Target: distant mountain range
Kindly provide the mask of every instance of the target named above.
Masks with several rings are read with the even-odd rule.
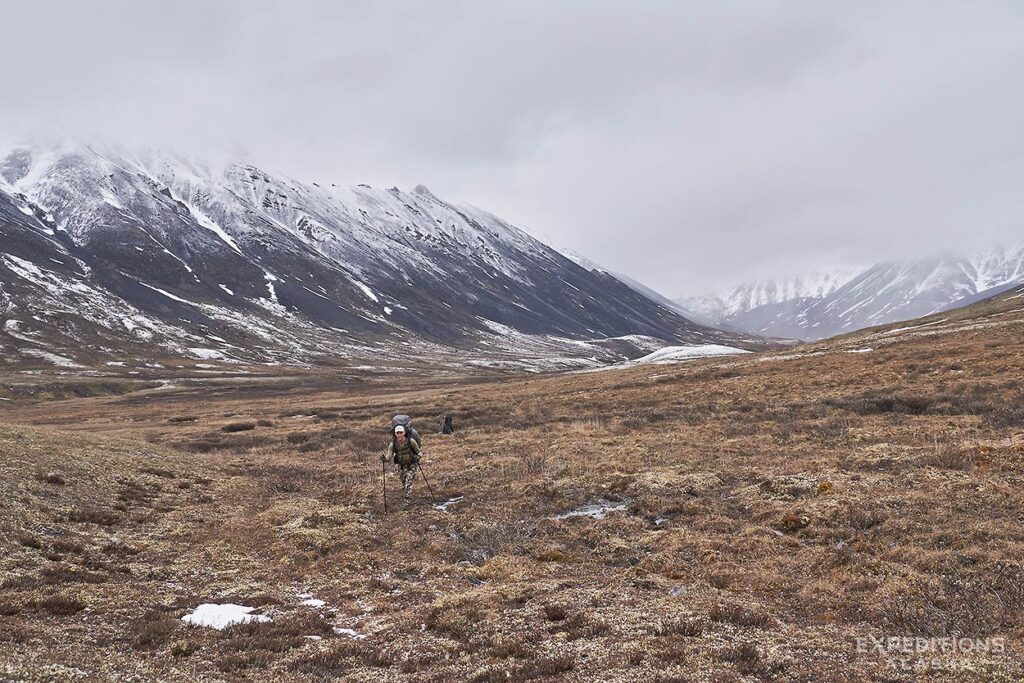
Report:
[[[1024,242],[1007,248],[1001,247],[970,255],[942,255],[909,262],[880,264],[857,270],[841,270],[776,281],[771,280],[741,285],[724,296],[683,297],[676,301],[682,314],[708,325],[760,335],[808,340],[814,340],[877,325],[915,318],[978,301],[1024,281]]]
[[[214,164],[158,151],[128,151],[115,146],[62,142],[20,146],[0,155],[0,362],[34,362],[69,366],[162,356],[209,362],[348,363],[395,356],[426,358],[443,352],[466,364],[529,355],[564,359],[567,367],[640,356],[667,344],[720,344],[750,348],[762,343],[749,335],[719,331],[691,322],[664,301],[654,301],[609,274],[581,267],[554,249],[490,213],[468,205],[443,201],[421,185],[412,191],[298,181],[238,160]]]

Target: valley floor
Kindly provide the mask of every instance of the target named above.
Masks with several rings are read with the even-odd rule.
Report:
[[[377,383],[277,380],[147,388],[82,398],[10,401],[0,420],[0,680],[703,681],[1016,681],[1024,678],[1024,324],[1016,314],[961,324],[955,333],[931,334],[943,324],[855,336],[791,350],[603,372],[505,380]],[[397,479],[388,471],[390,512],[382,513],[380,460],[391,413],[410,412],[425,435],[425,473],[440,507],[417,478],[413,509],[400,512]],[[251,606],[271,620],[218,630],[187,625],[180,619],[205,602]],[[434,433],[445,411],[455,414],[455,436]]]

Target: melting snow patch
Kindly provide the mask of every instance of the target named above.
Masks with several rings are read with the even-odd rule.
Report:
[[[380,301],[376,295],[369,287],[358,280],[352,279],[353,283],[369,298],[375,302]]]
[[[682,346],[671,346],[663,348],[633,361],[636,364],[654,364],[669,363],[697,358],[749,353],[749,351],[733,347],[714,344],[706,344],[704,345]]]
[[[233,238],[219,225],[203,212],[190,204],[186,204],[198,224],[217,235],[219,238],[239,254],[243,253]]]
[[[584,370],[580,372],[590,372],[633,367],[641,365],[654,365],[667,364],[703,358],[751,353],[746,350],[734,347],[714,344],[705,344],[701,345],[677,346],[665,347],[637,359],[603,367]]]
[[[627,506],[625,502],[617,502],[605,500],[600,500],[581,506],[575,509],[552,517],[552,519],[562,520],[575,517],[589,517],[596,520],[604,519],[610,512],[616,512],[625,511]]]
[[[37,357],[48,361],[59,367],[76,368],[81,368],[82,366],[69,358],[38,349],[19,349],[20,353]]]
[[[184,299],[159,288],[140,281],[139,284],[147,288],[157,292],[170,299],[182,303],[192,306],[199,307],[197,303]]]
[[[852,349],[846,350],[846,353],[866,353],[871,352],[874,350],[871,348],[861,348],[857,349]]]
[[[385,314],[391,316],[393,311],[391,307],[385,306],[384,308],[384,312]]]
[[[23,330],[21,321],[14,319],[10,319],[4,322],[4,331],[13,338],[32,343],[38,343],[33,338],[39,336],[38,332]]]
[[[234,291],[229,288],[223,284],[219,284],[218,286],[224,291],[228,294],[232,296],[234,295]]]
[[[104,202],[115,208],[123,210],[123,206],[116,195],[109,188],[101,188],[100,194]]]
[[[432,505],[434,508],[441,511],[446,512],[448,511],[448,507],[452,505],[463,501],[465,496],[457,496],[446,501],[442,503]]]
[[[365,639],[367,636],[356,631],[350,628],[344,628],[334,627],[333,630],[334,634],[339,635],[345,635],[351,638],[356,639]]]
[[[4,258],[9,268],[22,278],[31,282],[37,282],[37,280],[44,277],[43,271],[31,262],[9,254],[4,254]]]
[[[257,608],[228,603],[224,604],[205,603],[198,606],[193,612],[182,617],[182,621],[194,626],[210,627],[221,631],[231,625],[256,622],[269,622],[270,618],[263,615],[254,615],[250,613]]]
[[[322,600],[311,597],[302,601],[301,604],[307,606],[314,608],[322,607],[326,605],[326,601]]]
[[[938,325],[949,320],[948,318],[944,318],[937,321],[935,321],[918,325],[909,326],[894,328],[893,329],[877,333],[878,336],[888,336],[912,330]]]
[[[267,284],[269,294],[270,298],[274,303],[278,302],[278,298],[273,283],[279,279],[268,271],[264,271],[264,277]]]
[[[227,360],[223,353],[217,350],[213,349],[194,347],[186,349],[195,358],[207,360]]]
[[[256,304],[277,315],[283,316],[287,316],[287,309],[280,302],[273,283],[279,281],[277,277],[268,271],[264,270],[264,278],[267,286],[269,299],[261,298],[254,300]]]
[[[756,359],[759,362],[782,361],[807,358],[824,355],[825,351],[817,351],[813,352],[791,354],[775,355],[763,356]]]
[[[519,333],[516,330],[510,327],[494,321],[481,317],[477,316],[477,320],[478,320],[493,332],[499,335],[506,336],[513,336]]]

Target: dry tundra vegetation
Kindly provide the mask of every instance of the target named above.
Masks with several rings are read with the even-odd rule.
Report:
[[[525,378],[444,380],[403,377],[359,384],[305,371],[248,382],[234,378],[165,387],[100,390],[14,392],[0,415],[0,680],[587,681],[1022,681],[1024,618],[1024,315],[1017,297],[962,312],[783,351],[617,371]],[[438,500],[460,499],[438,510],[419,480],[413,510],[382,513],[379,461],[391,413],[411,412],[425,433],[426,475]],[[858,652],[855,639],[870,636],[1005,638],[1005,651],[958,654],[928,672],[904,670],[882,652]],[[253,606],[272,621],[216,630],[185,625],[181,616],[207,601]],[[457,418],[454,438],[433,433],[446,410]],[[557,515],[589,506],[610,508],[603,518]],[[318,608],[302,604],[308,594],[326,603]],[[392,476],[390,502],[400,499]]]

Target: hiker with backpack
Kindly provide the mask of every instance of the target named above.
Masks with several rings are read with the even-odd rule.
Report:
[[[381,462],[386,464],[389,459],[398,467],[399,475],[403,491],[403,509],[407,509],[410,503],[413,481],[419,464],[421,447],[421,440],[419,434],[412,427],[410,417],[403,415],[393,417],[392,424],[392,439],[386,452],[381,455]]]

